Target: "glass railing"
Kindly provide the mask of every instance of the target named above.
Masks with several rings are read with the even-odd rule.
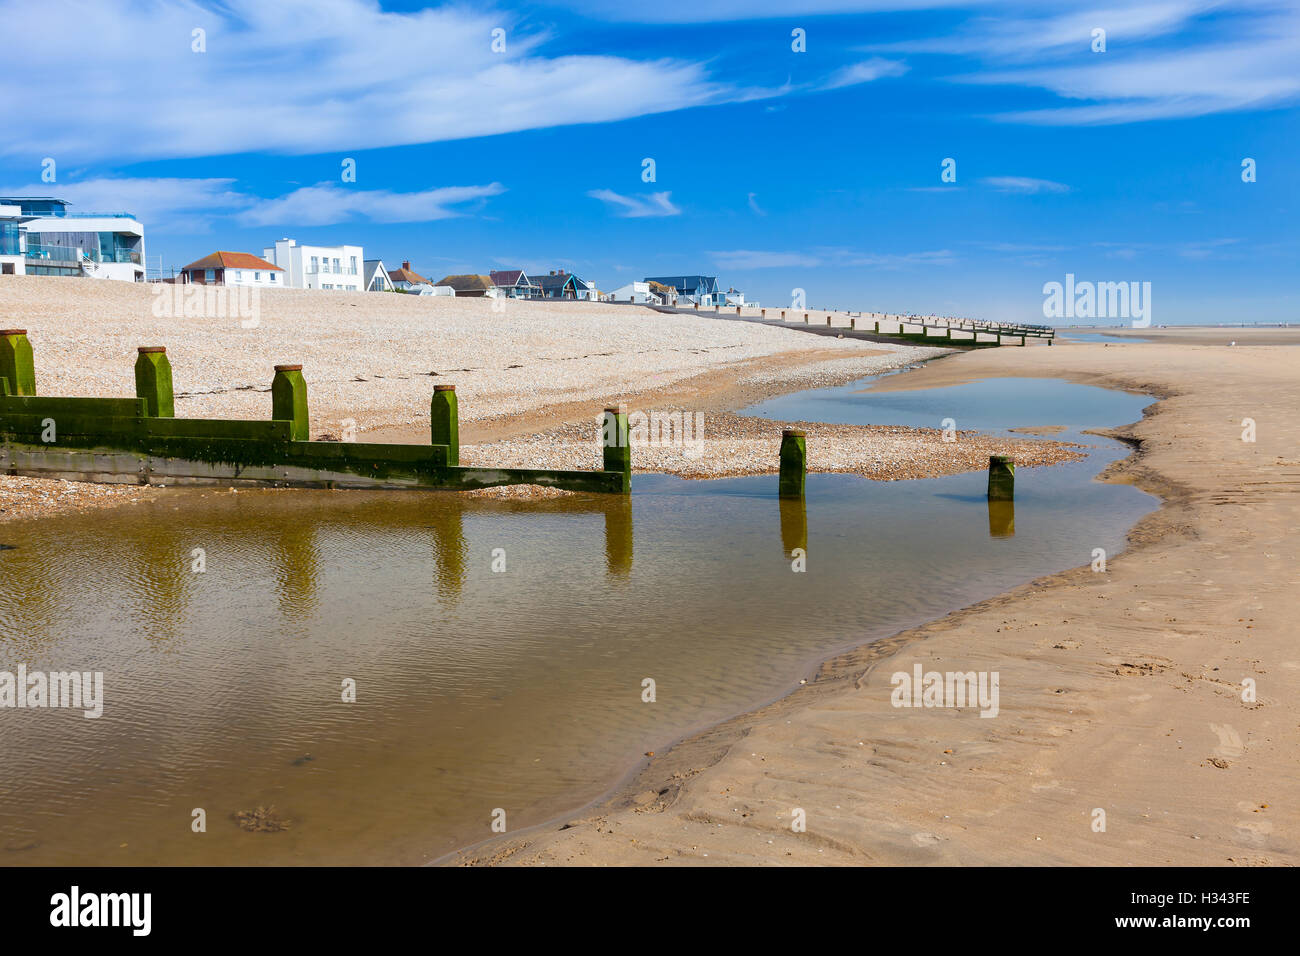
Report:
[[[35,245],[29,243],[25,254],[27,259],[66,262],[80,262],[84,257],[94,262],[142,264],[141,254],[130,250],[117,250],[104,256],[97,252],[87,255],[78,247]]]
[[[26,250],[26,258],[34,260],[45,260],[65,262],[79,262],[82,257],[81,249],[74,247],[33,245],[29,243]]]

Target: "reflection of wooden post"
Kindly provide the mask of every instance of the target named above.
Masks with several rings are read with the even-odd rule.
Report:
[[[146,416],[151,417],[174,418],[174,404],[172,370],[164,347],[138,347],[138,357],[135,366],[136,396],[146,400]]]
[[[273,402],[272,419],[291,422],[291,441],[308,441],[310,436],[307,391],[300,364],[275,366],[275,374],[272,385],[272,398]]]
[[[783,429],[780,450],[779,485],[779,496],[783,498],[803,498],[805,487],[807,456],[805,431],[793,429]]]
[[[1015,506],[1013,500],[995,500],[990,498],[988,502],[989,532],[991,537],[1013,537],[1015,533],[1014,519],[1015,515]]]
[[[795,549],[801,549],[807,554],[808,541],[806,504],[803,498],[783,498],[779,500],[780,528],[784,555],[789,559]]]
[[[440,598],[445,602],[452,603],[458,599],[462,591],[466,577],[466,560],[468,549],[463,527],[463,505],[457,496],[444,496],[447,500],[444,505],[431,513],[431,527],[436,551],[436,565],[435,576]]]
[[[431,444],[448,446],[447,462],[448,466],[459,466],[458,452],[459,448],[458,433],[458,405],[454,385],[436,385],[431,402]]]
[[[1014,459],[1010,456],[994,455],[990,457],[988,479],[988,499],[993,500],[1002,500],[1009,501],[1014,499],[1014,486],[1015,470]]]
[[[16,396],[35,396],[34,355],[26,330],[0,330],[0,377],[8,381],[9,394]]]
[[[632,506],[630,495],[604,499],[605,527],[605,545],[608,574],[625,577],[631,572],[633,557],[633,533]]]

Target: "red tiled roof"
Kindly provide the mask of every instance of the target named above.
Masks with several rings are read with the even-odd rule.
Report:
[[[253,254],[237,252],[217,251],[184,267],[182,271],[210,269],[236,269],[285,271],[279,267]]]
[[[410,269],[403,267],[389,272],[390,279],[394,282],[405,282],[415,284],[429,284],[429,280]]]

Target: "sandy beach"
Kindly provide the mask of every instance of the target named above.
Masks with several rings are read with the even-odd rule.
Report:
[[[1091,543],[1079,541],[1079,566],[825,663],[785,698],[648,757],[607,799],[546,826],[493,840],[449,859],[460,864],[562,865],[893,864],[1028,865],[1293,865],[1300,861],[1297,833],[1300,768],[1293,753],[1300,665],[1294,642],[1300,475],[1293,411],[1300,393],[1295,367],[1277,348],[1175,344],[1073,344],[1063,348],[968,353],[887,380],[887,388],[926,388],[999,376],[1040,376],[1146,392],[1161,399],[1142,420],[1117,432],[1137,449],[1104,477],[1158,494],[1163,506],[1132,529],[1128,548],[1099,573],[1091,570]],[[911,709],[891,706],[892,674],[925,670],[998,671],[1002,702],[996,719],[981,719],[977,709]],[[1242,419],[1257,423],[1257,441],[1242,441]],[[796,808],[806,814],[806,833],[791,830]]]
[[[707,478],[774,471],[780,426],[798,424],[809,431],[810,469],[892,480],[983,469],[990,454],[1013,454],[1025,470],[1078,457],[1048,426],[1001,439],[964,431],[950,444],[934,429],[780,423],[734,414],[765,397],[933,362],[878,381],[880,390],[930,388],[1004,376],[1047,377],[1138,392],[1160,399],[1143,420],[1114,433],[1136,449],[1104,476],[1160,495],[1162,507],[1132,529],[1128,549],[1094,573],[1091,542],[1080,540],[1078,567],[823,663],[781,699],[649,756],[599,802],[544,825],[471,848],[448,860],[464,864],[1296,864],[1300,768],[1291,752],[1300,664],[1292,644],[1300,471],[1294,418],[1300,385],[1284,344],[1300,344],[1300,332],[1267,330],[1254,345],[1246,330],[1138,330],[1150,343],[1074,343],[960,353],[814,336],[798,331],[620,306],[517,304],[499,313],[488,302],[284,291],[264,298],[260,326],[251,330],[225,319],[158,319],[147,288],[114,283],[9,278],[0,289],[7,324],[30,329],[43,394],[130,395],[135,346],[165,343],[175,370],[178,415],[265,418],[270,369],[275,362],[300,359],[308,366],[314,437],[337,432],[351,418],[367,440],[426,442],[428,398],[434,382],[455,381],[461,401],[463,461],[554,467],[595,466],[594,416],[607,403],[704,415],[704,454],[678,448],[638,450],[635,469]],[[891,675],[925,669],[998,672],[1002,704],[995,720],[964,709],[900,709],[891,704]],[[90,486],[0,476],[0,521],[143,499],[152,488]],[[1241,440],[1246,417],[1257,423],[1257,441]],[[791,831],[795,810],[807,814],[807,832]]]
[[[177,416],[262,419],[270,415],[269,383],[275,363],[303,360],[311,404],[312,438],[339,438],[351,429],[359,441],[427,443],[429,398],[436,383],[457,386],[464,464],[567,468],[599,468],[596,422],[606,404],[621,403],[634,410],[701,415],[703,448],[651,447],[634,449],[634,469],[710,478],[775,472],[781,427],[795,424],[808,430],[817,470],[891,480],[983,469],[991,453],[1013,455],[1026,468],[1072,460],[1079,455],[1060,442],[967,436],[946,443],[937,429],[832,426],[741,418],[731,411],[778,394],[845,383],[951,353],[949,349],[865,342],[718,318],[658,313],[642,307],[580,302],[531,302],[281,290],[261,294],[256,328],[229,316],[157,316],[158,294],[174,294],[173,287],[8,276],[0,286],[0,311],[7,326],[27,328],[35,350],[40,394],[105,397],[134,395],[133,365],[139,344],[165,344],[173,367]],[[139,489],[0,476],[0,521],[144,500]]]

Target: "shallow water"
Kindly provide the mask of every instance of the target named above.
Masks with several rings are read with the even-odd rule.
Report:
[[[0,865],[74,863],[418,863],[490,835],[493,810],[504,809],[510,831],[547,820],[602,794],[646,752],[787,692],[819,659],[995,594],[1038,575],[1088,563],[1093,547],[1119,552],[1127,529],[1156,502],[1130,486],[1094,483],[1092,476],[1126,450],[1106,441],[1085,462],[1020,472],[1014,512],[987,506],[983,473],[887,484],[838,475],[811,475],[804,505],[778,502],[775,476],[692,483],[665,476],[636,476],[631,500],[595,496],[529,503],[483,501],[436,493],[178,491],[148,505],[0,528],[0,613],[0,669],[104,671],[106,707],[97,721],[66,710],[0,710]],[[1147,400],[1111,392],[1074,418],[1097,427],[1136,420]],[[878,405],[871,415],[929,415],[952,401],[939,390],[873,396],[895,404],[905,394],[921,406]],[[272,805],[290,827],[280,833],[244,832],[232,818],[237,811]],[[963,429],[1005,413],[990,392],[987,409],[968,394],[957,419]],[[854,400],[818,394],[781,399],[805,407],[837,408]],[[206,810],[207,833],[191,832],[193,809]],[[341,682],[356,680],[357,702],[342,702]],[[807,571],[791,571],[794,548],[807,551]],[[206,573],[192,572],[195,548],[206,551]],[[656,702],[642,701],[644,678],[656,681]],[[494,549],[504,549],[505,572],[493,572]],[[1015,418],[1002,425],[1066,423]]]
[[[1125,335],[1113,335],[1102,333],[1076,332],[1065,330],[1059,330],[1057,334],[1060,338],[1081,342],[1101,342],[1113,344],[1119,342],[1133,342],[1142,343],[1154,341],[1152,339]]]

